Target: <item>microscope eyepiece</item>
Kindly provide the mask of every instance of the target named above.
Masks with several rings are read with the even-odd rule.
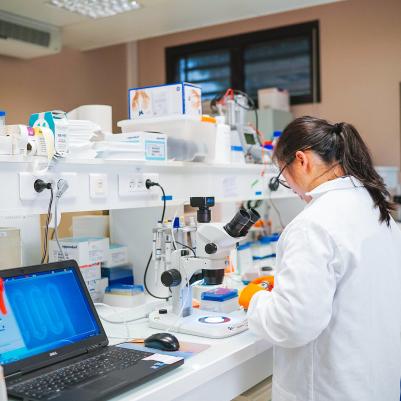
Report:
[[[241,231],[241,236],[243,236],[247,235],[249,230],[260,218],[260,214],[254,209],[249,209],[248,212],[250,216],[250,218],[248,222]]]
[[[240,209],[230,222],[225,225],[224,228],[229,235],[234,238],[241,237],[247,235],[250,228],[259,220],[260,216],[258,212],[254,209],[250,209],[248,212],[246,209]]]
[[[240,209],[232,219],[232,220],[225,225],[224,228],[229,235],[234,238],[243,236],[241,234],[241,233],[244,228],[248,223],[251,218],[251,217],[247,210],[243,209]]]

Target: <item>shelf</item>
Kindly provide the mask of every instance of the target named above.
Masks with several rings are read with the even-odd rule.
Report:
[[[73,165],[87,165],[122,166],[133,166],[156,167],[167,169],[173,169],[188,168],[192,170],[209,168],[208,169],[238,170],[260,172],[265,169],[268,173],[273,173],[277,170],[272,166],[266,166],[259,164],[253,164],[233,163],[227,164],[194,162],[174,161],[150,161],[121,159],[77,159],[69,158],[58,162],[58,166]],[[32,157],[0,155],[0,163],[14,164],[47,165],[47,159],[44,157]]]
[[[0,156],[0,179],[7,184],[0,199],[0,215],[30,215],[46,213],[50,196],[46,191],[29,199],[21,192],[22,185],[25,193],[27,184],[20,184],[22,172],[29,177],[58,178],[67,177],[70,187],[60,202],[60,211],[67,212],[153,207],[162,206],[160,189],[156,187],[137,193],[122,196],[121,176],[134,176],[147,178],[148,173],[164,187],[168,200],[167,205],[188,204],[190,196],[214,196],[217,202],[234,202],[246,200],[268,199],[269,193],[267,186],[268,180],[276,173],[273,167],[251,164],[219,164],[172,161],[163,162],[155,161],[112,160],[94,159],[90,160],[70,159],[60,161],[52,168],[50,173],[43,173],[48,163],[45,158],[31,158],[12,156]],[[103,198],[90,198],[90,174],[103,174],[107,181],[107,195]],[[280,192],[272,194],[274,199]]]

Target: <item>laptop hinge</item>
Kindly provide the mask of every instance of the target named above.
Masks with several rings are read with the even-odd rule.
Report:
[[[11,373],[13,374],[5,375],[5,380],[8,380],[16,378],[22,375],[22,372],[20,371],[16,371],[18,372]]]
[[[87,352],[90,353],[95,351],[101,348],[104,348],[104,345],[100,344],[96,344],[96,345],[89,346],[87,349]]]

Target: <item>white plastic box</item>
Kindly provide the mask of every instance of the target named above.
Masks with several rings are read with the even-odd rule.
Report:
[[[212,301],[206,300],[201,300],[201,302],[200,309],[210,311],[222,313],[229,313],[235,311],[239,309],[238,298],[238,297],[227,300],[223,302]]]
[[[162,161],[167,160],[167,137],[164,133],[146,132],[136,131],[138,132],[127,132],[120,134],[112,134],[107,136],[104,141],[95,144],[99,156],[104,159],[117,159],[140,160],[145,160]]]
[[[258,90],[258,103],[259,109],[265,109],[269,108],[277,110],[290,111],[290,107],[289,94],[287,90],[276,88],[267,88]]]
[[[94,302],[102,302],[105,290],[108,284],[108,279],[103,279],[101,276],[101,263],[96,263],[91,265],[87,265],[80,268],[80,271],[82,275],[88,290],[91,297]]]
[[[101,264],[99,263],[93,263],[95,264],[86,265],[81,267],[80,270],[84,280],[87,283],[102,279],[101,278]]]
[[[110,244],[110,246],[108,251],[107,260],[102,264],[102,268],[103,267],[111,268],[129,264],[128,263],[128,247],[123,245],[114,244]]]
[[[201,117],[186,115],[176,115],[178,116],[158,117],[150,119],[124,120],[117,123],[123,133],[139,131],[149,131],[163,133],[167,135],[168,139],[168,158],[183,161],[201,161],[213,163],[216,159],[216,138],[217,124],[201,120]]]
[[[69,238],[63,238],[59,241],[64,253],[66,259],[75,259],[80,267],[91,265],[105,261],[107,258],[109,246],[109,238],[104,238],[73,237]],[[54,240],[49,243],[49,261],[51,262],[58,261],[63,259],[58,247],[57,242]]]
[[[185,82],[179,83],[129,89],[129,119],[140,119],[176,115],[202,115],[201,88]]]

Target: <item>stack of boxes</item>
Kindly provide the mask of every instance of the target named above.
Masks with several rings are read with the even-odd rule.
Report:
[[[134,284],[133,271],[132,265],[128,263],[128,249],[126,246],[115,244],[111,244],[108,250],[107,258],[102,264],[101,272],[101,276],[108,279],[109,287],[119,284],[132,285]]]
[[[60,251],[56,241],[50,241],[49,248],[49,261],[51,262],[65,259],[67,260],[71,259],[76,260],[81,270],[82,275],[92,298],[96,302],[102,302],[104,292],[107,285],[107,280],[102,280],[101,273],[101,263],[106,261],[109,256],[109,238],[103,237],[71,237],[69,238],[62,238],[59,242],[64,254],[64,258]]]
[[[94,302],[103,302],[106,290],[108,294],[131,292],[143,292],[143,286],[134,286],[133,266],[128,261],[128,250],[127,246],[115,244],[111,244],[108,237],[109,229],[109,217],[102,215],[73,216],[72,228],[73,236],[68,238],[61,238],[59,241],[63,251],[65,259],[71,259],[76,260],[79,266],[84,280],[91,296]],[[63,256],[56,241],[50,241],[49,248],[49,262],[63,260]]]

